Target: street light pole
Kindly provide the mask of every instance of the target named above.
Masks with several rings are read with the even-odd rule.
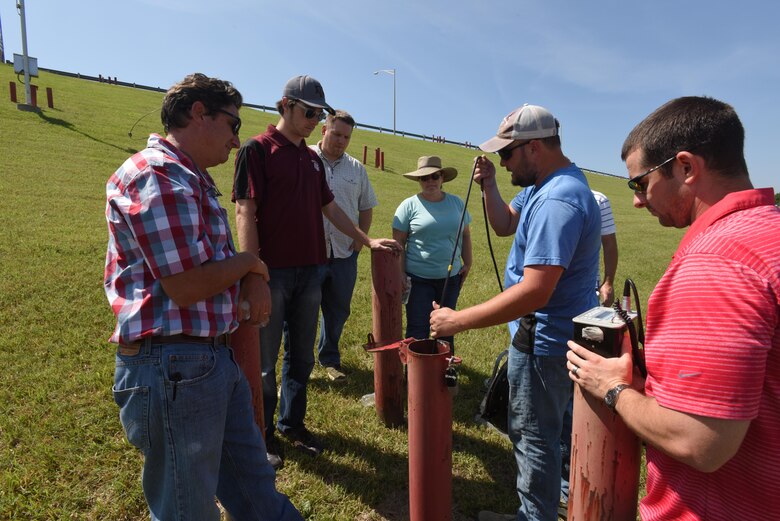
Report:
[[[377,75],[381,72],[393,76],[393,134],[396,135],[396,69],[384,69],[373,72],[375,73],[372,74]]]
[[[27,50],[26,20],[25,11],[24,0],[18,0],[17,5],[17,9],[21,19],[21,30],[23,54],[23,62],[25,86],[26,103],[24,106],[18,105],[21,110],[37,110],[32,106],[31,95],[29,63],[29,58]]]

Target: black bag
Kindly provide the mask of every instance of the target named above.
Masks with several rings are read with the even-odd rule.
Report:
[[[508,400],[509,388],[507,373],[508,350],[505,350],[499,354],[494,364],[492,377],[489,379],[485,396],[480,404],[476,419],[480,423],[484,423],[507,435]]]
[[[509,350],[504,350],[497,358],[494,364],[492,377],[488,380],[486,394],[481,403],[476,418],[477,422],[486,424],[496,429],[506,435],[508,431],[507,421],[508,415],[509,388],[507,370]],[[521,317],[519,327],[512,340],[512,347],[524,353],[533,353],[535,337],[536,323],[535,313]]]

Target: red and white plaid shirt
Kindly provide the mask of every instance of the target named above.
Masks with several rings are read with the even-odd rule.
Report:
[[[230,332],[237,327],[236,307],[238,291],[238,282],[220,294],[187,307],[179,307],[163,290],[159,279],[186,271],[209,261],[219,261],[235,255],[227,214],[217,200],[218,192],[209,173],[199,170],[189,157],[160,136],[152,133],[145,149],[131,156],[108,180],[106,214],[109,236],[104,277],[105,291],[118,323],[109,341],[127,345],[146,336],[184,334],[202,337],[208,337]]]

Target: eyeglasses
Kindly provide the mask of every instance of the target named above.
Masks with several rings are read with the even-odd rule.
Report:
[[[532,141],[528,141],[517,145],[510,145],[501,149],[497,152],[501,159],[501,160],[505,161],[509,160],[512,156],[514,150],[522,147],[530,143]]]
[[[304,110],[304,117],[307,119],[312,119],[316,118],[318,122],[326,119],[326,113],[321,109],[316,109],[309,106],[300,100],[296,100],[296,104],[300,104],[301,108]]]
[[[680,152],[685,151],[685,149],[679,151],[658,165],[635,177],[627,181],[630,189],[637,193],[646,193],[647,185],[640,185],[638,181],[655,171],[656,171],[663,167],[675,159]],[[698,148],[709,144],[709,141],[702,141],[686,149],[690,152]]]
[[[242,122],[240,118],[234,114],[228,111],[218,108],[215,111],[226,115],[232,118],[233,122],[231,126],[231,130],[235,136],[238,136],[240,128],[241,128]]]
[[[429,180],[438,180],[443,176],[439,173],[437,172],[432,174],[424,176],[419,177],[420,182],[426,182]]]

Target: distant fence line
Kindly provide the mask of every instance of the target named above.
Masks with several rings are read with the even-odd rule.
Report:
[[[449,140],[438,136],[419,134],[402,131],[395,131],[396,135],[440,143],[456,145],[472,149],[478,149],[478,147],[468,142],[460,142]],[[63,71],[41,67],[38,69],[51,73],[70,77],[101,82],[101,77]],[[135,83],[116,80],[111,80],[111,84],[157,92],[167,92],[165,88],[149,86]],[[383,133],[393,133],[393,129],[368,124],[356,123],[357,128],[366,129]],[[244,106],[268,112],[277,112],[276,107],[249,103],[244,103]],[[582,168],[589,172],[600,175],[619,178],[624,178],[625,176],[599,171],[587,168]]]

